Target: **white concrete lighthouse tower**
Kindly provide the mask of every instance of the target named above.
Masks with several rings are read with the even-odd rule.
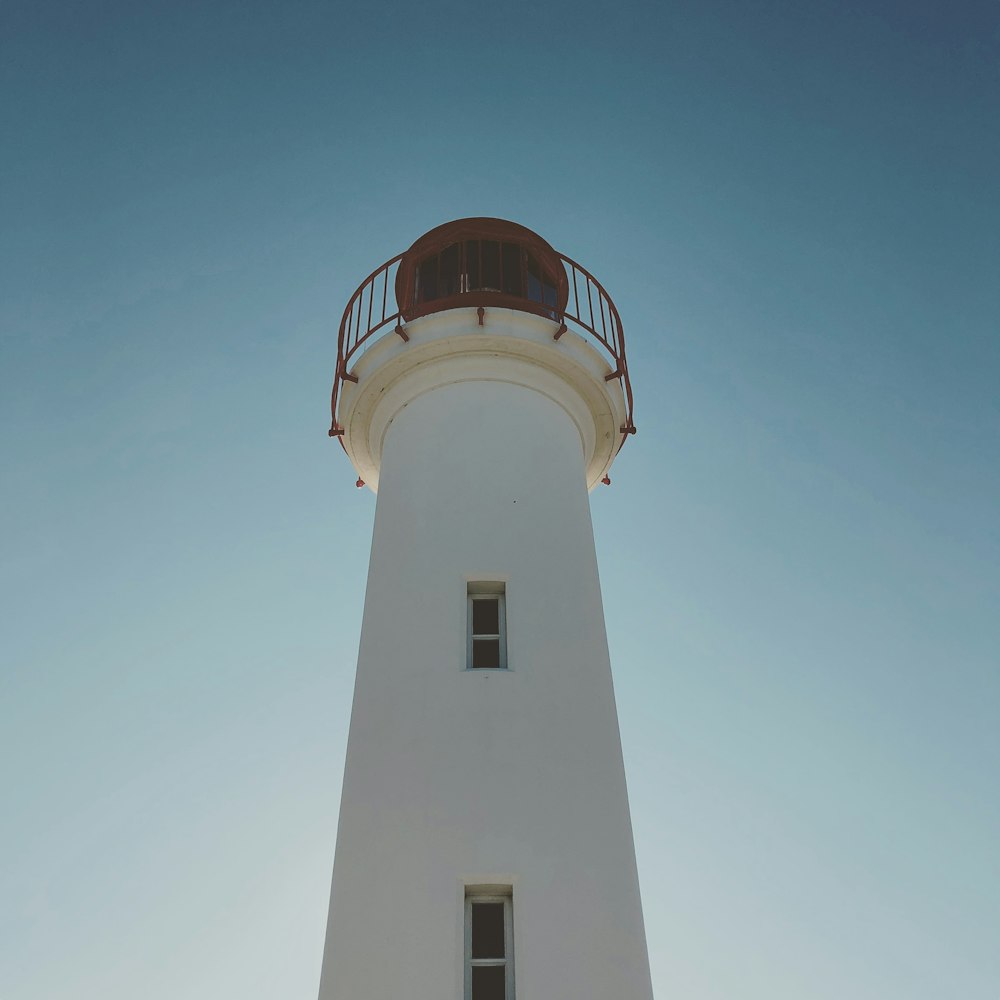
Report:
[[[621,322],[612,302],[595,278],[528,229],[496,219],[467,219],[438,227],[371,275],[353,296],[341,324],[331,435],[338,436],[360,477],[378,496],[344,781],[320,994],[326,1000],[651,1000],[650,976],[588,497],[634,428]]]

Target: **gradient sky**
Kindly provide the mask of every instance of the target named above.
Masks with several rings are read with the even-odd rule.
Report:
[[[995,1000],[1000,982],[1000,536],[1000,11],[994,3],[694,2],[588,4],[78,3],[9,2],[2,35],[2,667],[0,671],[0,997],[15,1000],[315,1000],[374,502],[326,431],[337,318],[354,287],[372,269],[438,223],[472,214],[518,220],[594,271],[618,302],[628,338],[638,428],[592,503],[657,1000]]]

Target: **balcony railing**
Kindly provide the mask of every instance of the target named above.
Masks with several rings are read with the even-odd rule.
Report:
[[[471,307],[483,310],[490,307],[514,308],[544,316],[553,320],[553,338],[557,341],[569,329],[596,342],[608,357],[611,371],[605,375],[606,381],[620,378],[625,400],[625,419],[619,428],[622,438],[619,449],[629,434],[634,434],[632,389],[629,379],[622,323],[616,307],[603,286],[584,267],[562,254],[556,254],[568,276],[568,294],[565,307],[561,312],[549,304],[485,289],[465,291],[429,302],[409,303],[407,308],[400,308],[396,300],[397,275],[405,254],[399,254],[371,273],[353,294],[346,307],[339,327],[337,359],[331,398],[330,437],[342,437],[344,430],[337,413],[343,381],[358,382],[358,377],[351,372],[352,361],[389,328],[404,341],[410,340],[405,327],[408,319],[450,309]]]

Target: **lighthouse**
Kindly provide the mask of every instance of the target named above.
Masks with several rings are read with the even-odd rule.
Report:
[[[589,505],[589,491],[608,479],[612,461],[635,427],[621,319],[597,278],[528,228],[498,219],[475,217],[440,225],[374,271],[350,298],[339,331],[330,432],[377,498],[319,994],[322,1000],[651,1000],[652,993],[621,747]]]

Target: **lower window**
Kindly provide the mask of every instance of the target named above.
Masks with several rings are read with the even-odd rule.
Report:
[[[502,887],[487,887],[482,890],[468,891],[465,902],[465,1000],[514,1000],[512,913],[511,889]]]
[[[467,647],[467,669],[507,669],[506,615],[505,610],[505,584],[501,582],[470,582],[468,586]]]

